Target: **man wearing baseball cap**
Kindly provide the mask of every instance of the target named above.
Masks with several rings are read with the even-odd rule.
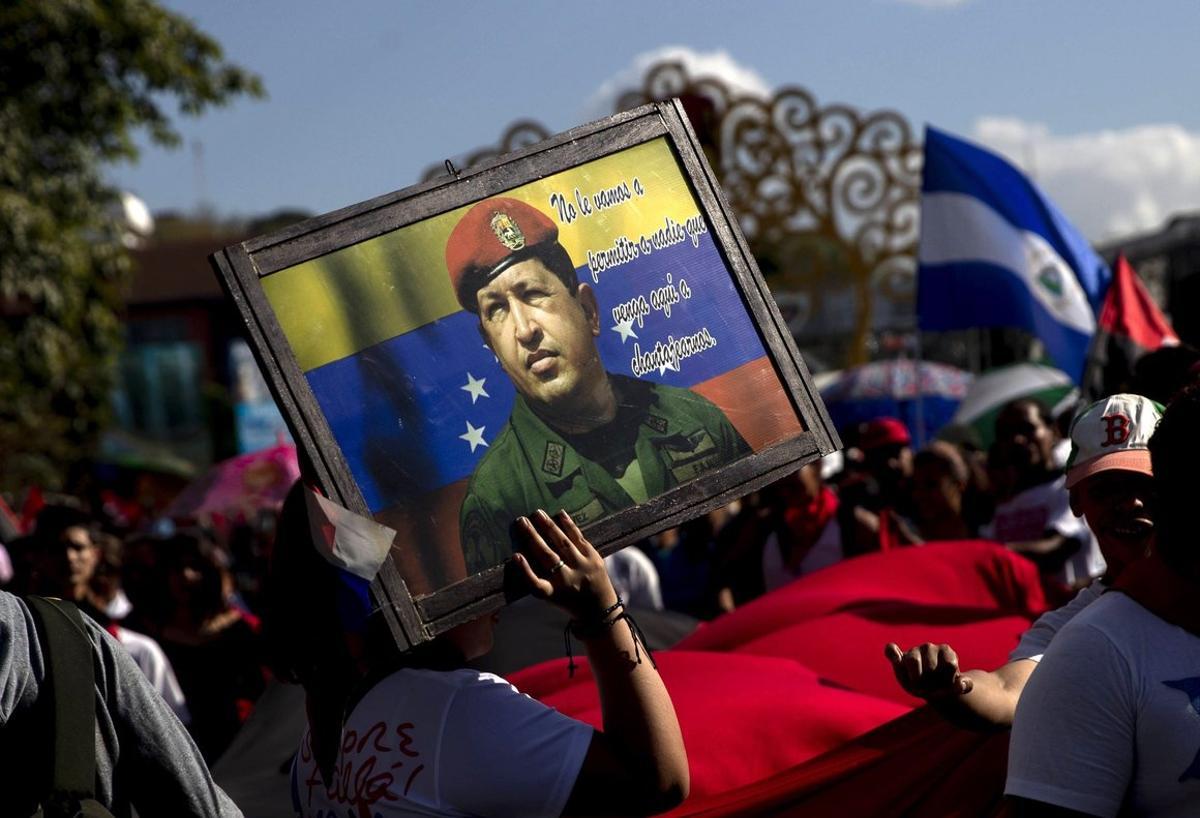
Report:
[[[1006,794],[1014,798],[1018,816],[1139,816],[1143,818],[1192,818],[1200,813],[1200,550],[1196,546],[1196,483],[1200,452],[1200,386],[1193,385],[1172,399],[1148,445],[1153,467],[1156,527],[1153,553],[1128,565],[1106,593],[1059,631],[1021,696],[1010,740]],[[1146,407],[1118,403],[1101,414],[1097,446],[1114,453],[1077,461],[1085,475],[1076,489],[1108,476],[1127,472],[1145,480],[1145,447],[1129,444],[1141,436],[1136,412]],[[1113,507],[1113,531],[1122,532],[1132,548],[1139,540],[1132,501],[1112,488],[1090,499]],[[1112,471],[1100,471],[1107,459]]]
[[[446,262],[452,286],[462,307],[479,317],[479,332],[518,391],[509,420],[493,441],[472,475],[460,513],[461,536],[469,574],[504,562],[512,552],[508,529],[514,519],[538,509],[566,509],[580,526],[654,497],[705,472],[750,453],[749,446],[716,406],[690,390],[659,385],[606,372],[595,342],[600,333],[600,310],[593,288],[581,282],[551,218],[533,206],[513,198],[497,197],[478,202],[457,223],[446,244]]]
[[[847,557],[903,545],[915,544],[921,541],[911,524],[912,510],[909,500],[908,484],[912,477],[913,454],[911,437],[905,424],[897,418],[881,416],[859,425],[849,437],[861,454],[861,461],[839,485],[838,521],[842,533],[844,553]]]
[[[1095,535],[1108,567],[1103,577],[1080,591],[1070,603],[1039,618],[1010,654],[1008,663],[993,671],[972,670],[960,672],[956,654],[950,646],[927,643],[904,652],[893,642],[884,649],[900,684],[912,694],[932,702],[950,718],[970,726],[1011,726],[1020,693],[1057,632],[1070,620],[1102,595],[1130,564],[1146,556],[1154,540],[1152,471],[1148,443],[1164,411],[1159,404],[1134,394],[1117,394],[1093,403],[1080,412],[1071,426],[1072,451],[1068,461],[1066,477],[1072,512],[1084,518]]]

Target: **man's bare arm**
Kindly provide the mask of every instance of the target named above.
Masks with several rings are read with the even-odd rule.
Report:
[[[1036,661],[1025,659],[1010,662],[993,671],[974,670],[960,671],[957,655],[949,645],[926,643],[903,652],[894,642],[885,646],[885,655],[891,663],[898,682],[907,692],[929,702],[952,722],[971,729],[995,729],[1011,727],[1018,700],[1026,682],[1036,666]]]

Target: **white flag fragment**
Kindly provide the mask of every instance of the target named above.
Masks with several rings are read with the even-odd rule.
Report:
[[[330,564],[369,582],[374,579],[388,554],[396,534],[394,530],[373,520],[357,514],[322,496],[311,488],[306,493],[306,501],[313,541],[319,551]]]

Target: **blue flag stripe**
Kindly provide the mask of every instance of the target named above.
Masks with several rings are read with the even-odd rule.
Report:
[[[922,265],[937,265],[967,260],[991,264],[1015,275],[1027,296],[1040,302],[1059,321],[1087,335],[1094,331],[1096,320],[1083,289],[1071,268],[1038,233],[1016,229],[980,199],[957,193],[931,193],[924,196],[922,202],[923,229],[918,255]],[[986,283],[970,280],[972,286],[979,284],[986,288]],[[966,317],[964,313],[955,316],[961,323]]]
[[[1081,332],[1061,323],[1040,303],[1031,297],[1022,279],[1006,268],[982,262],[959,262],[951,264],[921,266],[918,310],[922,317],[921,328],[937,331],[963,328],[959,317],[965,314],[973,316],[970,326],[991,327],[1020,326],[1027,329],[1042,341],[1050,358],[1078,383],[1082,376],[1091,333]]]
[[[1075,271],[1094,313],[1098,313],[1111,275],[1108,267],[1052,201],[1018,170],[1001,157],[968,142],[931,127],[926,127],[922,193],[958,192],[983,200],[1016,228],[1040,234]]]
[[[1095,319],[1111,277],[1109,269],[1059,211],[1031,182],[1001,157],[932,128],[927,128],[923,177],[921,235],[918,256],[918,324],[922,329],[939,330],[1010,326],[1024,328],[1041,339],[1054,362],[1078,381],[1082,377],[1088,342],[1095,327]]]

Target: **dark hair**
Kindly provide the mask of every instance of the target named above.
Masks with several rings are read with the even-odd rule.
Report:
[[[330,784],[342,720],[363,680],[338,609],[338,571],[324,559],[314,544],[305,493],[310,490],[299,480],[291,487],[281,510],[264,591],[263,625],[268,665],[279,680],[304,685],[314,755],[326,786]],[[382,615],[376,612],[367,617],[364,651],[374,673],[381,673],[401,665],[436,667],[444,649],[442,640],[434,640],[400,658]],[[425,663],[416,660],[427,656]]]
[[[1048,406],[1038,398],[1025,397],[1013,400],[1003,406],[997,416],[997,424],[1002,416],[1003,417],[1026,407],[1033,407],[1037,415],[1043,423],[1052,428],[1056,428],[1053,416]]]
[[[933,441],[915,455],[913,463],[914,468],[930,465],[941,468],[956,481],[964,485],[968,483],[970,475],[965,459],[954,445],[943,441]]]
[[[298,480],[290,490],[282,506],[264,590],[263,631],[267,648],[267,661],[273,673],[283,681],[313,686],[330,668],[340,665],[344,668],[352,664],[336,608],[336,572],[318,552],[313,542],[304,493],[308,489]]]
[[[553,274],[557,277],[572,296],[577,295],[579,282],[577,272],[569,255],[562,245],[555,241],[514,253],[506,259],[499,271],[533,258],[540,259]],[[460,287],[462,292],[469,293],[471,297],[461,299],[471,313],[478,314],[477,292],[499,273],[494,269],[489,271],[479,271],[463,281]]]
[[[309,489],[299,481],[290,489],[281,510],[264,590],[263,631],[267,647],[267,662],[273,673],[282,680],[304,685],[306,689],[325,688],[346,682],[356,665],[339,608],[340,581],[337,570],[319,553],[313,541],[305,494]],[[403,666],[445,670],[463,667],[466,660],[449,641],[439,638],[400,652],[381,612],[375,611],[367,617],[362,647],[371,672],[383,673]]]
[[[563,246],[557,242],[554,242],[540,247],[537,255],[560,280],[572,295],[576,294],[579,282],[576,269],[569,255]]]
[[[90,531],[92,539],[99,551],[97,570],[108,570],[119,574],[123,565],[124,555],[124,542],[118,537],[110,533],[97,529]]]
[[[162,556],[161,563],[164,578],[182,574],[188,568],[200,574],[199,584],[190,587],[195,595],[189,600],[194,614],[203,619],[219,614],[227,607],[223,580],[229,566],[229,555],[204,529],[189,528],[178,531],[159,545]],[[180,605],[185,604],[183,600],[171,599],[169,610],[174,610]]]
[[[1177,568],[1197,560],[1194,545],[1196,478],[1200,470],[1200,384],[1193,384],[1183,390],[1167,407],[1149,444],[1152,463],[1154,484],[1158,499],[1155,516],[1157,549],[1164,559]]]
[[[1144,355],[1137,361],[1128,391],[1145,396],[1160,403],[1167,404],[1173,396],[1196,378],[1193,368],[1200,360],[1200,351],[1188,344],[1180,344],[1175,346],[1165,346]]]
[[[42,508],[37,515],[33,535],[36,542],[43,546],[57,543],[67,530],[75,527],[90,528],[93,520],[82,508],[71,505],[61,504],[51,504]]]

